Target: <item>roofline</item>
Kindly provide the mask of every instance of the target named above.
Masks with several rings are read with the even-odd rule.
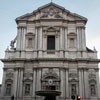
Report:
[[[52,2],[49,3],[44,5],[38,8],[31,13],[28,13],[18,17],[15,19],[16,23],[18,22],[20,18],[34,14],[40,10],[50,5],[56,6],[57,7],[68,13],[73,15],[74,16],[79,17],[83,19],[84,19],[85,23],[87,22],[87,18],[84,17],[78,14],[70,12],[70,11],[59,5]]]

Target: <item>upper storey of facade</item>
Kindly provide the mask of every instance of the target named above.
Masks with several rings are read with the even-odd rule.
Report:
[[[5,58],[42,58],[52,57],[55,58],[95,58],[97,57],[96,52],[95,50],[91,50],[86,47],[85,27],[87,20],[86,18],[77,14],[73,13],[58,5],[53,3],[49,3],[39,8],[31,13],[26,14],[17,18],[16,21],[18,27],[17,30],[17,34],[16,38],[12,41],[11,42],[11,48],[9,51],[7,48]]]

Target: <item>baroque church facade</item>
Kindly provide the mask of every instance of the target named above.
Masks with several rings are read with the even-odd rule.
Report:
[[[6,50],[5,53],[5,58],[1,59],[4,64],[3,73],[3,77],[1,91],[1,100],[10,100],[12,95],[13,97],[14,95],[15,100],[71,100],[71,96],[75,95],[75,100],[78,95],[82,98],[80,99],[89,100],[96,100],[100,99],[99,82],[99,71],[98,64],[100,60],[97,57],[97,52],[94,48],[94,50],[89,49],[86,45],[85,29],[87,21],[88,20],[84,17],[79,15],[71,12],[63,7],[51,2],[51,3],[45,5],[32,12],[16,18],[17,28],[17,35],[13,41],[12,39],[11,44],[10,43],[11,48]]]

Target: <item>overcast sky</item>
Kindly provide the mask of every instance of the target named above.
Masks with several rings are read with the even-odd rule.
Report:
[[[17,33],[17,31],[15,19],[20,16],[27,13],[30,13],[39,7],[51,2],[51,0],[0,0],[0,58],[3,58],[4,56],[4,52],[7,47],[10,43],[10,41],[14,39]],[[100,0],[53,0],[53,2],[59,5],[64,7],[68,10],[74,13],[76,13],[85,17],[89,20],[88,21],[86,25],[86,39],[87,47],[88,47],[91,49],[93,49],[94,45],[95,47],[98,52],[98,58],[100,58]],[[0,83],[2,83],[2,71],[3,65],[0,61]]]

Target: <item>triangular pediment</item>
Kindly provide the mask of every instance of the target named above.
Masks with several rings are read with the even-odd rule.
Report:
[[[86,23],[87,19],[86,18],[77,14],[73,13],[72,13],[68,10],[67,10],[63,7],[51,2],[52,3],[49,3],[41,7],[40,7],[36,10],[31,13],[26,14],[17,18],[16,21],[21,20],[31,20],[46,19],[58,19],[73,20],[84,20]]]

